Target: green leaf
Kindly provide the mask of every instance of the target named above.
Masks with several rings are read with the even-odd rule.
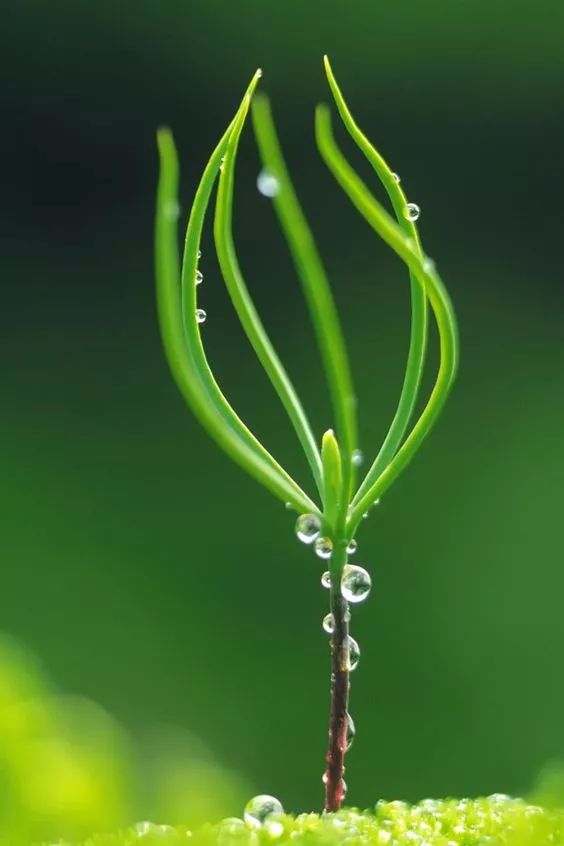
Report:
[[[190,325],[190,320],[183,321],[181,304],[177,236],[178,183],[179,179],[177,154],[171,132],[162,128],[157,137],[161,167],[157,195],[155,241],[158,312],[164,348],[176,383],[195,415],[210,434],[232,458],[280,499],[291,503],[296,510],[318,513],[316,506],[247,429],[226,401],[214,380],[204,355],[197,326],[195,336],[184,329]],[[190,278],[195,288],[195,268],[203,219],[221,156],[228,140],[227,132],[216,150],[200,184],[192,211],[186,242],[185,278]],[[212,163],[218,158],[217,167]],[[187,291],[185,301],[190,297]]]
[[[420,285],[412,272],[410,272],[411,314],[411,328],[409,349],[404,380],[397,409],[385,439],[379,452],[354,498],[353,503],[358,502],[374,483],[393,457],[400,445],[412,416],[420,387],[426,351],[427,329],[427,301],[424,289]],[[407,202],[405,195],[396,177],[384,159],[359,128],[346,103],[332,71],[328,57],[324,56],[324,64],[328,81],[339,113],[346,129],[372,166],[383,185],[389,197],[400,225],[407,235],[413,238],[418,254],[423,256],[417,228],[414,222],[406,219],[404,214]]]
[[[246,97],[234,123],[225,154],[220,176],[214,224],[214,231],[217,254],[226,286],[243,328],[249,340],[280,399],[291,421],[304,451],[320,493],[323,491],[320,454],[305,412],[296,392],[262,324],[244,280],[234,246],[232,227],[232,217],[234,173],[238,145],[250,102],[250,98]]]
[[[253,118],[255,134],[264,168],[277,180],[279,188],[273,199],[275,209],[285,236],[301,282],[322,357],[329,388],[343,460],[343,482],[346,498],[352,494],[352,479],[353,475],[352,454],[357,444],[356,402],[348,357],[338,314],[324,267],[315,244],[314,239],[292,184],[281,150],[268,99],[258,95],[253,102]]]
[[[356,528],[363,514],[391,485],[411,460],[436,421],[443,407],[455,377],[458,361],[458,339],[454,312],[447,292],[431,260],[422,257],[416,244],[391,217],[372,195],[360,178],[341,153],[333,137],[329,110],[323,105],[316,110],[316,138],[321,155],[337,181],[362,215],[377,233],[400,257],[406,264],[427,295],[436,318],[440,343],[440,364],[436,382],[430,397],[420,417],[400,449],[378,478],[351,508],[348,524],[351,532]]]

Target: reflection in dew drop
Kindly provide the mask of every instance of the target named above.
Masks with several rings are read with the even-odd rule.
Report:
[[[316,555],[320,558],[326,560],[330,558],[333,550],[333,543],[331,539],[327,537],[318,537],[315,541],[314,547]]]
[[[333,634],[335,627],[335,622],[333,613],[329,613],[323,618],[322,625],[325,632],[329,634]]]
[[[200,308],[198,308],[195,313],[197,324],[201,324],[205,322],[207,318],[207,314],[205,310]]]
[[[321,527],[321,520],[316,514],[307,513],[299,516],[295,525],[295,532],[298,539],[305,544],[313,544],[320,535]]]
[[[421,212],[420,208],[417,204],[413,203],[408,203],[404,211],[404,215],[407,220],[414,222],[418,220],[420,216]]]
[[[364,601],[368,596],[370,592],[372,584],[370,574],[363,568],[356,565],[346,565],[344,568],[341,583],[341,592],[344,599],[351,603],[359,603]]]
[[[321,579],[321,583],[324,588],[329,589],[331,586],[331,579],[330,572],[326,571],[322,574]]]
[[[254,828],[262,828],[268,819],[274,815],[284,814],[283,807],[279,800],[272,796],[268,795],[257,795],[250,800],[245,807],[244,812],[244,819],[247,824]]]
[[[279,183],[275,176],[266,170],[262,170],[257,177],[257,187],[259,192],[264,196],[268,198],[273,198],[278,194],[280,187]]]
[[[360,657],[360,648],[357,642],[353,637],[349,635],[347,639],[348,653],[348,671],[354,671],[358,665]]]
[[[347,554],[351,555],[355,553],[357,551],[358,545],[358,544],[355,538],[351,539],[346,549],[347,553]]]

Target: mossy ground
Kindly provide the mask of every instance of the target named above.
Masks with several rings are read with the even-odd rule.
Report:
[[[401,802],[379,802],[371,812],[348,809],[329,815],[308,814],[270,818],[261,828],[253,828],[240,819],[230,818],[193,832],[184,828],[142,823],[121,833],[94,837],[84,846],[131,846],[135,844],[167,846],[190,843],[195,846],[261,846],[291,843],[295,846],[331,846],[337,844],[368,846],[499,846],[557,846],[564,843],[564,810],[549,810],[501,794],[485,798],[469,799],[426,800],[414,805]]]

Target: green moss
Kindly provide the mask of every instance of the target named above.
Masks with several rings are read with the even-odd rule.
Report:
[[[270,818],[261,828],[254,828],[235,818],[230,818],[193,832],[181,827],[175,828],[144,823],[118,834],[91,838],[84,846],[131,846],[135,844],[169,846],[190,842],[191,846],[287,846],[331,846],[336,843],[357,846],[504,846],[555,846],[564,843],[564,811],[546,809],[502,795],[472,800],[467,799],[425,800],[415,805],[399,802],[379,802],[373,811],[344,810],[328,815],[308,814]]]

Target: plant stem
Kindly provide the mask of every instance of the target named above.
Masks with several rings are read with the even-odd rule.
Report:
[[[345,758],[347,743],[349,688],[349,612],[348,605],[341,593],[341,582],[342,572],[347,559],[346,541],[335,543],[331,564],[330,608],[335,623],[331,637],[331,694],[328,748],[326,758],[327,768],[325,774],[325,812],[334,812],[340,809],[345,793],[343,777],[345,770]]]

